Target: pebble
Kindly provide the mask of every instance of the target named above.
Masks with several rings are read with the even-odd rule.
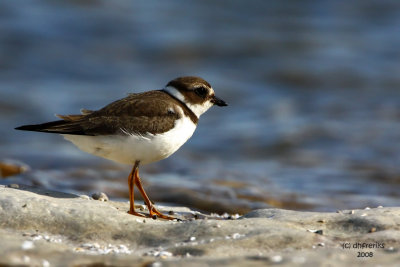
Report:
[[[236,239],[246,236],[238,233],[234,233],[234,234],[227,236],[225,236],[225,239]]]
[[[312,229],[307,229],[307,231],[317,234],[323,235],[323,230],[321,229],[316,230]]]
[[[245,236],[238,233],[234,233],[232,236],[232,239],[237,239]]]
[[[169,258],[167,257],[171,257],[174,255],[171,252],[162,250],[161,251],[159,250],[153,250],[149,251],[145,253],[144,252],[144,256],[151,256],[158,257],[164,259]]]
[[[152,263],[148,266],[155,267],[161,267],[162,265],[162,263],[157,261]]]
[[[95,200],[104,201],[109,201],[109,199],[107,195],[105,193],[101,192],[96,192],[92,194],[92,198]]]
[[[43,239],[43,236],[42,236],[38,234],[34,234],[32,235],[31,236],[33,241],[34,239],[34,241]]]
[[[11,184],[7,186],[10,188],[19,189],[19,185],[17,184]]]
[[[25,250],[33,249],[35,247],[33,242],[31,241],[24,241],[21,246],[22,249]]]
[[[393,253],[397,253],[398,251],[398,249],[397,249],[392,246],[390,247],[389,247],[386,249],[385,250],[386,252]]]
[[[282,261],[283,259],[281,255],[277,255],[270,257],[270,260],[275,263],[278,263]]]
[[[170,252],[166,251],[161,251],[159,255],[157,256],[164,259],[170,257],[174,255]]]
[[[241,217],[239,214],[232,214],[231,217],[233,219],[237,219]]]
[[[225,212],[221,215],[220,215],[216,213],[211,213],[209,217],[214,218],[220,218],[228,220],[237,219],[241,217],[239,214],[229,214]]]
[[[62,241],[62,239],[61,238],[57,238],[51,237],[47,235],[42,236],[42,235],[36,233],[32,234],[28,233],[23,233],[22,236],[29,237],[31,237],[31,241],[35,241],[43,239],[49,242],[57,243],[61,243]]]
[[[105,246],[100,245],[97,243],[92,243],[94,244],[89,243],[85,243],[75,249],[76,252],[87,252],[91,254],[108,254],[112,253],[117,254],[131,254],[132,252],[126,245],[120,244],[122,245],[117,245],[109,244]]]

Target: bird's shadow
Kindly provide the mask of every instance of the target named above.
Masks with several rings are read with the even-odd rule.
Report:
[[[39,187],[32,186],[21,184],[12,184],[5,186],[16,190],[21,190],[45,196],[57,198],[79,198],[79,196],[74,194],[55,191]]]

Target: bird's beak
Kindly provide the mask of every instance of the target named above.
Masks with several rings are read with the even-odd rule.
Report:
[[[211,101],[210,99],[211,103],[213,103],[214,105],[221,106],[228,106],[228,104],[226,102],[219,98],[215,96],[212,96]]]

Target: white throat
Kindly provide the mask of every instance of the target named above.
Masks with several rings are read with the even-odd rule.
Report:
[[[185,104],[197,117],[198,118],[209,109],[214,104],[209,101],[204,102],[206,103],[200,104],[193,104],[186,101],[184,95],[178,90],[174,87],[169,86],[165,88],[164,89],[164,90]]]

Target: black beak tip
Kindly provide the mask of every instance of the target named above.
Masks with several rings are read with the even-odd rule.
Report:
[[[218,97],[214,97],[212,100],[212,102],[214,105],[221,106],[228,106],[228,104],[226,102],[219,98]]]
[[[225,101],[221,101],[223,102],[218,105],[219,106],[228,106],[228,105]]]

